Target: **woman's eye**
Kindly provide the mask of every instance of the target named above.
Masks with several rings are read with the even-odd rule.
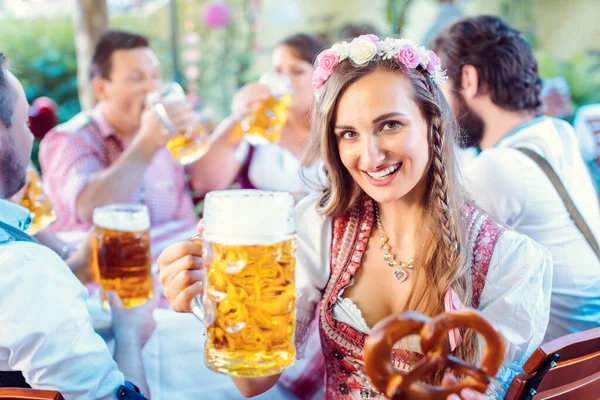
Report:
[[[352,139],[356,137],[357,137],[358,134],[356,132],[352,131],[344,131],[339,135],[341,139]]]
[[[398,128],[402,125],[397,121],[389,121],[382,125],[382,130],[393,130]]]

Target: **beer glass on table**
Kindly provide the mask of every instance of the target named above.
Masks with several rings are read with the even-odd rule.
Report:
[[[42,182],[38,173],[34,166],[30,164],[27,169],[26,174],[26,183],[23,189],[15,197],[15,201],[30,211],[31,220],[31,224],[26,231],[29,235],[34,235],[48,227],[53,222],[57,219],[56,211],[47,196],[44,192],[42,186]],[[20,199],[16,198],[20,194]]]
[[[124,306],[128,308],[144,304],[153,294],[153,281],[151,271],[152,262],[150,248],[150,239],[149,235],[150,221],[148,210],[145,205],[133,204],[114,204],[96,208],[93,213],[94,233],[92,244],[95,268],[99,275],[103,308],[109,310],[109,305],[106,296],[106,291],[113,290],[120,296]]]
[[[282,130],[287,122],[288,116],[288,112],[292,99],[292,89],[291,82],[285,74],[270,73],[263,75],[258,82],[269,87],[271,94],[269,98],[263,102],[253,115],[242,121],[241,126],[245,134],[246,140],[253,144],[262,144],[270,142],[279,142]]]
[[[202,124],[199,122],[193,126],[189,126],[178,132],[176,136],[167,143],[167,147],[175,160],[184,165],[190,164],[201,158],[208,150],[209,145],[206,133]],[[156,105],[162,109],[158,110],[161,116],[168,124],[173,125],[166,111],[164,105],[186,101],[186,96],[182,87],[175,82],[164,84],[147,96],[147,103]]]
[[[202,298],[198,297],[194,300],[193,311],[205,324],[207,336],[205,348],[205,363],[210,369],[235,376],[251,377],[272,375],[280,372],[295,361],[294,331],[295,327],[295,238],[294,199],[289,193],[252,190],[211,191],[206,197],[204,211],[203,262],[206,269]]]

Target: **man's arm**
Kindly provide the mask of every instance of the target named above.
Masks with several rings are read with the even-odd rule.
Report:
[[[114,358],[120,369],[125,374],[125,379],[137,386],[147,398],[150,398],[150,390],[145,376],[142,357],[142,349],[157,326],[153,317],[153,312],[158,303],[161,294],[155,293],[153,298],[146,303],[140,306],[127,309],[124,308],[120,299],[117,294],[111,291],[107,295],[113,315],[113,331],[115,338],[115,345]]]
[[[147,168],[158,150],[166,145],[171,136],[165,128],[159,117],[151,108],[143,112],[140,129],[133,139],[131,143],[112,165],[105,169],[97,172],[91,176],[86,186],[80,193],[76,201],[77,218],[92,223],[93,211],[96,207],[112,203],[125,202],[130,198],[134,190],[142,180]]]
[[[210,143],[209,151],[199,160],[190,166],[191,180],[191,184],[194,190],[204,194],[213,190],[219,190],[228,188],[232,184],[239,173],[242,163],[236,159],[236,152],[241,138],[243,134],[239,124],[239,120],[229,117],[220,123],[209,139]]]
[[[240,126],[240,122],[257,110],[261,103],[271,95],[268,86],[256,83],[250,83],[238,91],[232,101],[231,115],[219,124],[210,138],[211,147],[205,156],[191,166],[191,182],[193,189],[203,194],[213,190],[226,189],[232,184],[239,172],[243,161],[236,159],[236,151],[244,133]]]
[[[92,223],[93,211],[96,207],[112,203],[127,202],[142,179],[158,148],[140,139],[132,143],[117,159],[114,163],[107,168],[96,173],[91,176],[87,185],[80,193],[76,201],[76,209],[78,219]]]

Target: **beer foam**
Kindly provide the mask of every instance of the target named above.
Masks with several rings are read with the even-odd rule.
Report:
[[[295,229],[294,198],[291,194],[284,192],[276,192],[257,190],[227,190],[225,191],[216,191],[208,193],[205,199],[204,214],[204,238],[209,241],[224,244],[252,245],[277,243],[294,237]]]
[[[97,208],[94,210],[93,221],[94,225],[108,229],[126,232],[142,231],[150,228],[150,218],[146,207],[140,205],[116,204]]]

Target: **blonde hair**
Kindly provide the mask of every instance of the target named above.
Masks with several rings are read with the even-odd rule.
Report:
[[[469,287],[470,265],[464,262],[462,230],[460,226],[460,208],[464,202],[463,190],[459,182],[457,169],[455,165],[455,150],[457,137],[460,132],[443,94],[426,71],[421,68],[409,70],[393,60],[373,59],[360,67],[349,60],[341,63],[329,78],[321,91],[312,113],[312,134],[306,157],[308,164],[321,157],[324,161],[328,184],[319,203],[319,210],[324,216],[335,217],[347,213],[358,203],[364,193],[341,162],[334,132],[335,119],[339,100],[347,88],[356,81],[379,68],[393,71],[407,78],[412,84],[412,97],[419,107],[428,127],[428,140],[430,147],[430,160],[425,175],[426,185],[423,214],[424,230],[422,237],[424,248],[415,264],[416,278],[424,278],[426,285],[419,286],[426,289],[417,290],[415,284],[410,294],[406,308],[431,316],[444,312],[444,297],[450,288],[454,289],[465,306],[472,306],[472,293]],[[453,353],[470,363],[479,357],[475,336],[463,334],[463,342]],[[441,379],[441,370],[434,379],[438,383]]]

